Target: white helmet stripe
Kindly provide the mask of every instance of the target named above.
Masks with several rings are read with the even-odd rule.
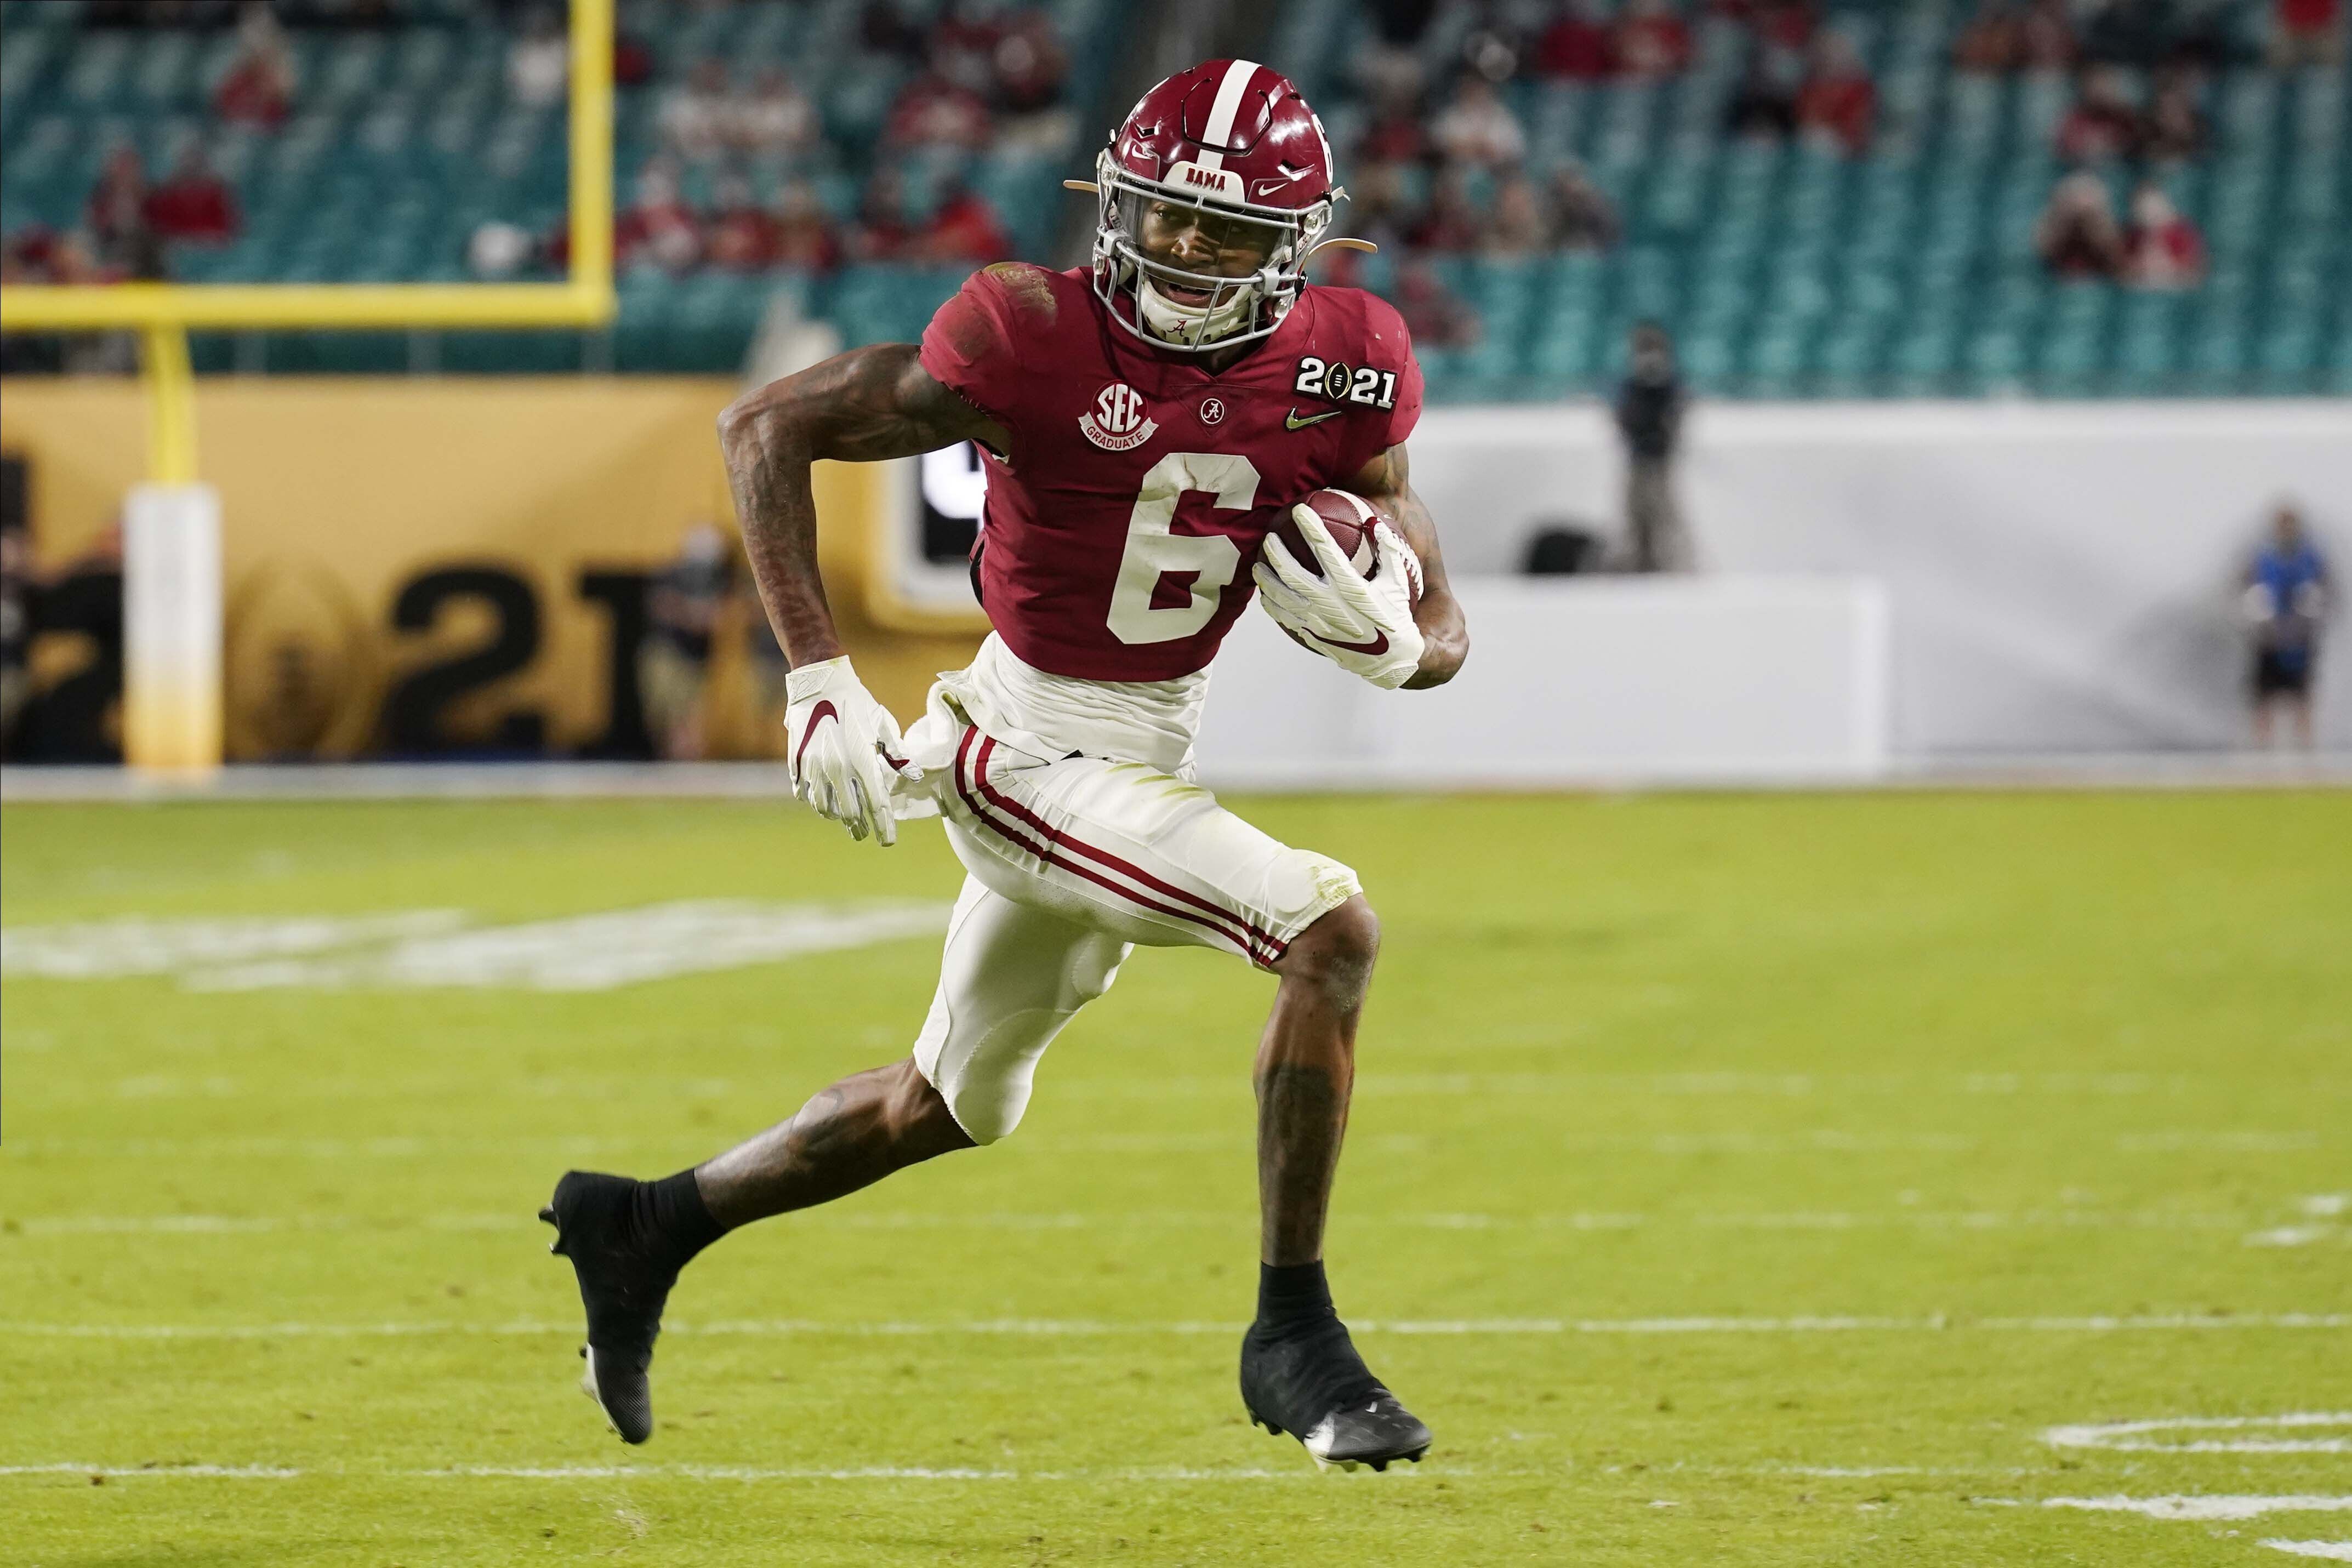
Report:
[[[1194,161],[1210,171],[1222,168],[1223,146],[1230,141],[1245,90],[1260,67],[1256,62],[1244,59],[1232,60],[1219,86],[1202,140],[1206,145]]]

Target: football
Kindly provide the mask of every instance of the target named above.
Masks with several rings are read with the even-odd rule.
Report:
[[[1372,530],[1379,521],[1378,514],[1367,500],[1349,492],[1328,488],[1312,493],[1303,500],[1324,522],[1334,542],[1360,575],[1369,580],[1376,573],[1379,559]],[[1312,575],[1323,576],[1321,560],[1287,512],[1274,531],[1292,558]]]

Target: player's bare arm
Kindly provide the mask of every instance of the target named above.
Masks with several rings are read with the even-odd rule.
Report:
[[[922,370],[916,344],[884,344],[855,350],[740,397],[721,413],[719,430],[745,548],[767,613],[794,667],[838,657],[842,653],[817,569],[815,510],[810,468],[818,460],[872,461],[915,455],[970,439],[1005,452],[1010,438],[998,424]]]
[[[1402,689],[1423,689],[1445,684],[1458,672],[1468,652],[1466,622],[1460,602],[1450,590],[1434,523],[1428,509],[1411,484],[1407,446],[1399,444],[1370,461],[1346,487],[1370,502],[1400,532],[1420,563],[1424,580],[1413,618],[1426,643],[1418,671],[1404,682]]]

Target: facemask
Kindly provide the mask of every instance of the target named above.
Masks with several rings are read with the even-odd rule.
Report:
[[[1179,343],[1210,342],[1240,329],[1251,320],[1255,296],[1247,288],[1234,289],[1230,297],[1205,306],[1187,306],[1168,298],[1156,288],[1149,276],[1139,280],[1138,307],[1145,325],[1155,336]]]

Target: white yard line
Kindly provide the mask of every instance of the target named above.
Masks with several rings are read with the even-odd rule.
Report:
[[[2242,1521],[2281,1512],[2322,1512],[2352,1511],[2352,1495],[2245,1495],[2178,1494],[2149,1497],[2108,1496],[2084,1498],[2048,1498],[2041,1501],[2043,1508],[2136,1513],[2150,1519],[2195,1521]]]
[[[1897,1210],[1879,1213],[1581,1212],[1521,1214],[1463,1212],[1346,1216],[1340,1226],[1454,1230],[1617,1231],[1657,1226],[1777,1231],[1901,1228],[1952,1233],[2042,1228],[2074,1230],[2238,1230],[2252,1221],[2247,1215],[2214,1212],[2106,1213],[2063,1209],[2018,1212]],[[0,1218],[0,1226],[27,1236],[131,1235],[236,1236],[280,1232],[499,1231],[538,1232],[541,1224],[526,1212],[480,1212],[400,1216],[56,1215]],[[1227,1229],[1255,1225],[1255,1218],[1240,1211],[1144,1211],[1087,1213],[999,1211],[971,1214],[935,1212],[810,1214],[800,1225],[850,1230],[936,1230]]]
[[[186,1478],[228,1479],[289,1479],[305,1474],[301,1469],[268,1466],[227,1466],[210,1464],[185,1464],[142,1466],[116,1466],[66,1463],[0,1465],[0,1476],[63,1475],[115,1478]]]
[[[2352,1430],[2352,1412],[2297,1412],[2263,1416],[2166,1417],[2142,1420],[2058,1426],[2043,1432],[2042,1440],[2056,1448],[2115,1451],[2191,1454],[2231,1453],[2352,1453],[2352,1436],[2273,1436],[2269,1434]],[[2176,1435],[2215,1433],[2241,1434],[2222,1437]]]
[[[1614,1319],[1350,1320],[1357,1332],[1431,1336],[1503,1337],[1589,1335],[1717,1334],[1738,1335],[1945,1333],[2091,1333],[2242,1331],[2340,1331],[2352,1328],[2352,1313],[2275,1313],[2221,1316],[2189,1314],[2000,1317],[1803,1316],[1774,1317],[1684,1316]],[[1237,1322],[1120,1322],[1051,1319],[1004,1319],[950,1322],[828,1322],[803,1320],[730,1320],[667,1322],[665,1332],[675,1336],[986,1337],[1137,1337],[1237,1334],[1247,1325]],[[478,1335],[487,1336],[579,1335],[575,1322],[516,1321],[504,1322],[411,1322],[324,1323],[293,1322],[260,1324],[16,1322],[0,1321],[0,1335],[66,1339],[196,1341]]]
[[[2352,1562],[2352,1541],[2294,1541],[2283,1539],[2265,1539],[2259,1543],[2263,1546],[2286,1553],[2313,1559]]]
[[[674,1150],[694,1144],[693,1134],[632,1138],[586,1136],[499,1138],[400,1135],[358,1138],[246,1137],[11,1139],[4,1154],[25,1157],[161,1158],[287,1157],[306,1159],[422,1158],[455,1154],[518,1154],[610,1155]],[[2058,1130],[1990,1137],[1952,1133],[1895,1133],[1817,1129],[1789,1132],[1730,1131],[1659,1134],[1590,1134],[1528,1142],[1572,1154],[1647,1154],[1664,1156],[1949,1154],[2063,1144],[2072,1152],[2086,1145],[2080,1134]],[[1227,1131],[1061,1135],[1044,1134],[1010,1140],[1001,1147],[1030,1155],[1069,1155],[1217,1153],[1251,1147],[1254,1135],[1244,1124]],[[2237,1154],[2301,1153],[2352,1141],[2352,1137],[2307,1130],[2173,1130],[2115,1134],[2105,1145],[2125,1155],[2209,1152]],[[1450,1135],[1399,1133],[1356,1139],[1349,1145],[1388,1154],[1453,1154],[1464,1146]],[[184,1085],[193,1095],[217,1097],[201,1080]],[[148,1083],[138,1092],[151,1099],[157,1085]]]

